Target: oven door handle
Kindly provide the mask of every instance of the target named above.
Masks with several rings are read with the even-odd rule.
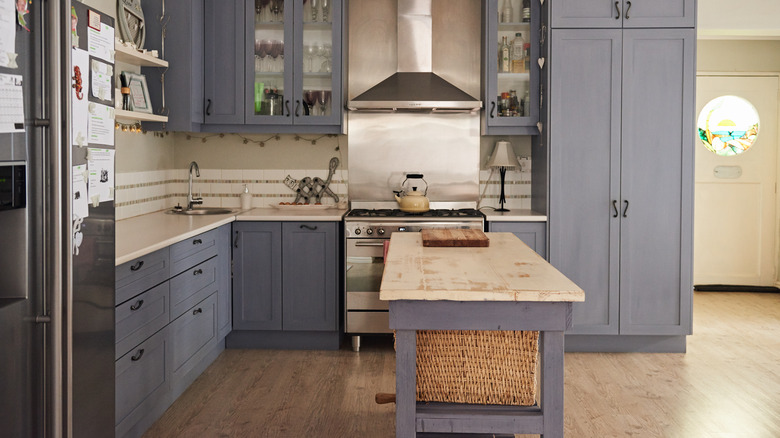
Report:
[[[358,246],[384,246],[384,241],[386,240],[383,240],[379,242],[365,242],[359,241],[355,242],[355,245]]]

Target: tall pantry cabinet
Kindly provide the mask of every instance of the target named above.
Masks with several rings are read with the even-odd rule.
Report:
[[[626,0],[622,2],[557,0],[551,3],[550,92],[549,130],[550,154],[549,261],[586,291],[586,301],[574,304],[573,325],[567,336],[567,349],[588,351],[685,351],[685,335],[691,334],[692,290],[692,239],[695,55],[694,0]],[[606,16],[604,3],[611,6],[611,15]]]

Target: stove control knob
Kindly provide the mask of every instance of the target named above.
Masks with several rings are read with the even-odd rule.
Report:
[[[379,228],[377,231],[377,232],[379,235],[383,235],[385,234],[385,230],[383,228]]]
[[[360,228],[356,228],[354,231],[355,235],[360,235],[361,233],[361,232]]]
[[[369,228],[366,230],[366,234],[369,235],[373,235],[373,229]]]

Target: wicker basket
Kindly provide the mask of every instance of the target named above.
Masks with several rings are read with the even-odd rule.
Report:
[[[538,331],[417,331],[417,361],[416,376],[418,401],[527,406],[535,405],[537,383],[538,341]]]

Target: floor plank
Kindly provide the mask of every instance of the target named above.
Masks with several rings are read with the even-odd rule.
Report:
[[[688,338],[688,352],[684,354],[643,354],[569,353],[565,355],[565,431],[567,437],[773,437],[780,436],[780,294],[696,292],[694,296],[694,334]],[[146,433],[144,437],[394,437],[394,405],[376,405],[372,399],[377,392],[394,392],[394,357],[390,338],[363,340],[361,352],[356,354],[347,349],[336,351],[226,350],[193,384]]]

